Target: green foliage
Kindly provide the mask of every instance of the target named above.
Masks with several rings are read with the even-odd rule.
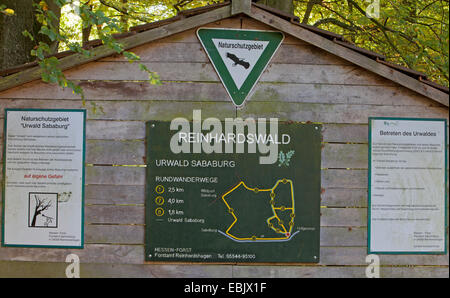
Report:
[[[125,51],[123,45],[112,36],[117,33],[121,33],[130,27],[143,23],[152,22],[174,16],[182,9],[188,9],[222,1],[191,1],[187,0],[173,1],[145,0],[141,1],[129,0],[87,0],[83,1],[67,0],[46,0],[55,2],[62,11],[61,17],[56,16],[54,12],[50,10],[47,2],[43,0],[34,4],[36,13],[35,18],[41,25],[39,34],[46,36],[50,42],[40,42],[30,53],[36,58],[41,68],[43,81],[57,84],[63,88],[71,88],[73,93],[77,94],[85,101],[83,90],[79,85],[65,78],[64,74],[59,67],[59,61],[54,57],[50,43],[57,43],[60,50],[70,50],[88,57],[91,55],[91,50],[83,46],[83,42],[93,38],[99,38],[104,45],[127,58],[128,62],[133,63],[140,60],[139,56],[129,51]],[[158,74],[150,70],[143,64],[139,64],[140,70],[148,73],[148,83],[155,85],[161,85],[160,78]],[[5,14],[15,13],[2,5],[0,11]],[[24,31],[23,34],[33,40],[36,39],[29,31]],[[94,110],[99,109],[95,105]]]
[[[15,14],[14,10],[6,7],[6,5],[0,4],[0,13],[1,13],[8,16],[13,16]]]
[[[373,4],[376,0],[299,0],[294,2],[296,14],[302,22],[343,35],[347,39],[359,46],[387,56],[387,60],[425,73],[433,80],[444,85],[449,86],[449,65],[448,61],[449,49],[449,1],[423,0],[380,0],[379,17],[368,17],[366,11],[369,5]]]

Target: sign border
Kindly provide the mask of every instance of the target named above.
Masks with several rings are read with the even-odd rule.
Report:
[[[282,44],[285,38],[285,34],[280,31],[259,30],[247,29],[221,28],[201,27],[196,30],[196,34],[202,46],[215,70],[221,81],[231,100],[235,107],[239,108],[243,107],[247,99],[252,93],[254,89],[260,78],[267,68],[276,53]],[[262,57],[269,55],[267,51],[274,41],[268,39],[269,43],[259,59],[256,66],[258,66],[261,70],[255,81],[251,84],[247,81],[249,77],[254,77],[255,67],[251,72],[241,87],[238,91],[244,88],[244,90],[248,90],[240,105],[236,104],[231,90],[229,89],[227,81],[231,80],[232,85],[234,85],[234,82],[227,69],[222,75],[220,69],[226,69],[225,65],[220,57],[216,57],[214,60],[207,49],[208,45],[204,42],[199,33],[202,30],[215,30],[224,32],[225,31],[233,31],[248,32],[253,35],[253,34],[264,33],[274,33],[281,34],[282,37],[279,43],[275,48],[270,56],[271,57],[266,57],[268,62],[264,65],[259,65]],[[219,65],[215,66],[215,62],[217,58]],[[247,39],[241,39],[237,38],[236,40],[249,40]]]
[[[367,253],[370,254],[404,255],[447,255],[448,235],[447,231],[448,227],[448,196],[447,192],[448,184],[448,170],[447,166],[448,162],[447,155],[448,157],[447,142],[448,138],[447,133],[447,119],[443,118],[424,118],[380,117],[369,117],[368,130],[368,195],[367,218],[368,222],[367,241]],[[445,129],[444,130],[444,151],[445,167],[444,176],[445,180],[444,185],[445,190],[444,193],[445,223],[444,227],[445,231],[444,236],[444,251],[371,251],[371,175],[371,159],[372,145],[371,147],[372,139],[372,120],[395,120],[418,121],[435,121],[444,122]]]
[[[285,262],[269,261],[245,262],[236,260],[234,261],[205,261],[175,260],[177,261],[169,260],[157,260],[149,259],[147,253],[147,244],[151,241],[151,237],[149,237],[149,225],[147,225],[148,216],[153,210],[147,201],[148,195],[152,190],[149,183],[145,183],[145,221],[146,227],[144,233],[144,263],[156,265],[233,265],[233,264],[245,266],[294,266],[307,264],[315,266],[314,265],[320,264],[321,256],[321,246],[320,235],[322,228],[320,221],[320,190],[319,193],[319,197],[317,200],[315,208],[318,208],[319,217],[317,218],[318,222],[318,246],[317,259],[309,262]],[[150,129],[154,123],[162,122],[166,122],[170,123],[170,120],[158,120],[153,119],[145,121],[145,137],[148,141]],[[323,138],[323,123],[316,122],[306,123],[307,122],[294,121],[295,124],[308,125],[314,125],[318,128],[321,138]],[[149,159],[147,154],[147,163],[145,179],[147,180],[151,172],[152,171],[148,165]],[[322,184],[322,169],[319,168],[318,182],[319,186]],[[281,120],[277,123],[288,124],[292,123],[286,120]],[[146,141],[146,154],[149,153],[149,143]],[[322,155],[319,153],[319,164],[322,160]],[[192,124],[193,120],[192,119],[188,122]],[[222,124],[225,120],[221,120]]]
[[[4,113],[4,125],[3,134],[4,138],[3,143],[3,166],[2,193],[2,216],[1,247],[12,247],[35,248],[54,248],[77,249],[84,249],[84,243],[85,207],[85,184],[86,168],[85,164],[86,150],[86,109],[50,109],[28,108],[5,108]],[[82,177],[81,204],[82,208],[81,213],[81,242],[80,246],[45,245],[14,244],[6,244],[4,236],[5,232],[5,205],[6,201],[5,194],[5,190],[6,186],[4,177],[6,169],[6,164],[5,160],[6,154],[6,144],[7,140],[6,136],[7,128],[7,111],[30,111],[59,112],[82,112],[84,120],[83,123],[83,134],[82,157]]]

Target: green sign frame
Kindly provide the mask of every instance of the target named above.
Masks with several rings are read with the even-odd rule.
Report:
[[[169,145],[176,132],[170,130],[170,122],[160,121],[149,121],[146,125],[147,150],[145,221],[145,258],[146,262],[179,263],[244,263],[261,264],[270,263],[277,264],[318,263],[320,259],[320,211],[322,126],[318,124],[279,123],[280,134],[288,134],[291,139],[290,144],[279,145],[278,160],[273,164],[258,164],[258,154],[245,152],[241,153],[172,153]]]
[[[61,245],[17,244],[9,244],[5,243],[5,230],[6,222],[5,217],[6,199],[5,194],[6,186],[5,179],[2,179],[2,228],[1,232],[2,234],[1,247],[13,247],[36,248],[52,248],[75,249],[84,249],[84,236],[85,214],[84,208],[85,202],[85,180],[86,172],[85,168],[86,152],[86,119],[87,113],[85,109],[49,109],[19,108],[5,108],[4,126],[3,155],[3,175],[6,175],[6,160],[7,138],[7,132],[8,112],[12,111],[27,112],[71,112],[82,113],[83,117],[82,132],[82,150],[81,157],[82,161],[81,172],[81,182],[82,187],[80,192],[81,194],[81,212],[80,241],[80,245]]]
[[[248,30],[218,28],[198,28],[197,35],[201,43],[213,65],[224,86],[233,102],[237,107],[241,107],[251,92],[271,60],[282,43],[284,39],[284,35],[282,32],[274,31]],[[230,74],[230,72],[225,63],[225,60],[220,54],[217,48],[213,42],[213,39],[227,40],[237,42],[243,41],[268,42],[268,43],[261,55],[246,78],[242,86],[238,87]],[[245,60],[234,57],[235,65]]]

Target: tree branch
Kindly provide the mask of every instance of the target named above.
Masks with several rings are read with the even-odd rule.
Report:
[[[349,25],[342,22],[333,18],[324,18],[326,19],[322,19],[313,24],[314,27],[317,27],[323,24],[328,24],[330,23],[338,26],[345,29],[356,32],[357,31],[361,28],[358,27],[353,25]]]
[[[99,0],[102,5],[103,3],[103,5],[113,9],[117,11],[123,15],[130,15],[128,11],[125,9],[121,8],[109,3],[104,0]],[[138,16],[132,16],[135,18],[139,20],[140,21],[147,23],[149,22],[149,19],[142,18]]]
[[[313,7],[317,4],[319,4],[323,1],[321,0],[310,0],[307,5],[303,19],[301,23],[303,24],[307,24],[311,14]]]

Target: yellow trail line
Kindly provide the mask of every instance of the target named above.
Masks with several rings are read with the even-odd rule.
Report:
[[[237,240],[281,240],[288,239],[290,236],[292,231],[294,218],[291,219],[290,224],[289,232],[288,233],[284,225],[278,216],[275,210],[279,210],[283,211],[288,210],[292,210],[291,216],[295,214],[295,209],[293,187],[293,182],[289,179],[284,178],[278,180],[275,185],[275,186],[269,189],[249,188],[242,180],[235,186],[227,192],[221,197],[228,209],[228,212],[233,216],[234,220],[232,224],[228,227],[225,233],[229,236]],[[290,184],[291,192],[292,207],[274,207],[275,204],[273,200],[275,196],[275,194],[272,198],[271,208],[274,215],[267,219],[268,226],[277,233],[284,234],[288,236],[277,238],[259,238],[255,236],[244,238],[240,238],[233,235],[229,233],[231,229],[236,223],[238,219],[234,213],[234,210],[230,206],[226,200],[225,197],[236,189],[242,185],[248,190],[252,191],[256,193],[261,192],[259,191],[267,192],[269,191],[274,194],[274,191],[278,186],[280,182],[284,184],[288,183]],[[282,227],[283,231],[279,232],[280,229],[274,227],[270,222],[274,218],[276,218],[278,223]]]

